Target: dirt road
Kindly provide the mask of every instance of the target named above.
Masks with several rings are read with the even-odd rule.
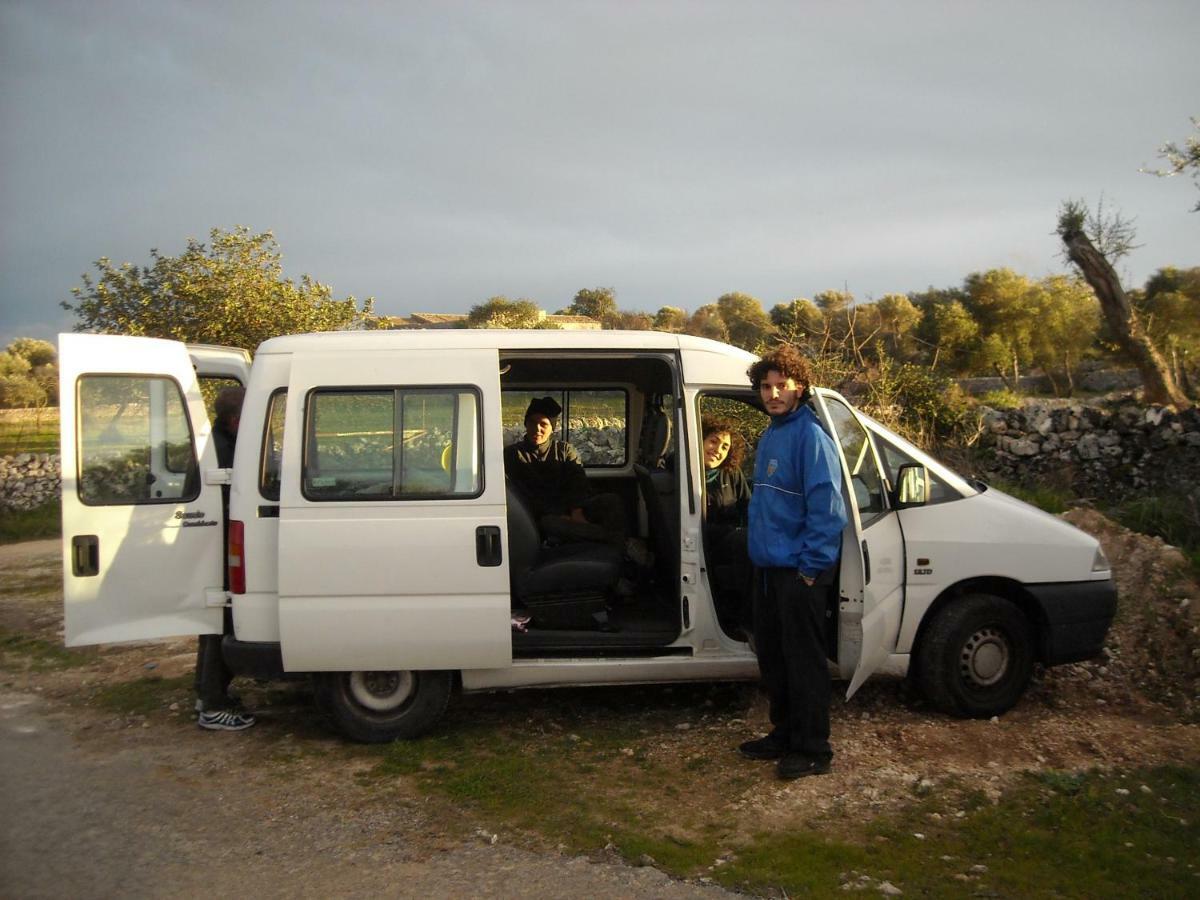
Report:
[[[417,803],[381,804],[359,795],[348,809],[325,802],[319,779],[302,777],[276,782],[236,766],[236,735],[195,735],[190,752],[146,742],[138,746],[82,745],[69,734],[69,723],[36,696],[0,691],[0,792],[6,808],[0,828],[0,894],[7,898],[122,897],[477,897],[716,898],[730,895],[720,889],[673,881],[657,870],[539,854],[481,837],[473,841],[454,840],[430,831]]]

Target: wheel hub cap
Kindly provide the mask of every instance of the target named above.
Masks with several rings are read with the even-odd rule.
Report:
[[[960,659],[960,667],[962,675],[967,682],[978,686],[991,686],[1000,681],[1007,672],[1010,653],[1008,644],[1003,635],[995,629],[985,628],[974,633],[964,645]]]
[[[388,711],[403,705],[412,693],[415,681],[412,672],[378,671],[370,672],[352,672],[350,678],[350,692],[356,702],[369,709],[376,711]]]

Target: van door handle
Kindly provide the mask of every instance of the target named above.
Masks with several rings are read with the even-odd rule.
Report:
[[[72,574],[77,577],[97,576],[99,569],[98,535],[77,535],[72,538]]]
[[[500,529],[498,526],[479,526],[476,530],[476,548],[478,564],[483,567],[493,567],[500,566],[502,562],[502,553]]]
[[[871,579],[871,571],[869,551],[867,542],[864,538],[862,542],[862,549],[864,565],[864,585],[869,584]]]

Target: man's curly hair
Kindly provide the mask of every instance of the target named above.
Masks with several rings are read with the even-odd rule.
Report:
[[[798,387],[806,393],[811,384],[811,374],[807,360],[792,344],[781,344],[751,366],[747,372],[752,387],[757,390],[769,371],[777,371],[786,378],[792,378]]]
[[[730,435],[730,449],[725,459],[717,468],[734,469],[740,468],[745,454],[745,442],[734,423],[729,419],[705,416],[702,421],[702,442],[706,440],[711,434],[726,433]]]

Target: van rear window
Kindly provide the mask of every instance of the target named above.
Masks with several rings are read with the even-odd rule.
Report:
[[[482,456],[479,394],[473,387],[409,388],[316,390],[310,392],[305,425],[305,454],[302,478],[303,495],[311,500],[391,500],[476,497],[482,492]]]
[[[178,382],[161,376],[133,375],[85,375],[79,378],[76,390],[78,496],[85,505],[123,505],[188,502],[199,495],[199,473],[186,401]]]

